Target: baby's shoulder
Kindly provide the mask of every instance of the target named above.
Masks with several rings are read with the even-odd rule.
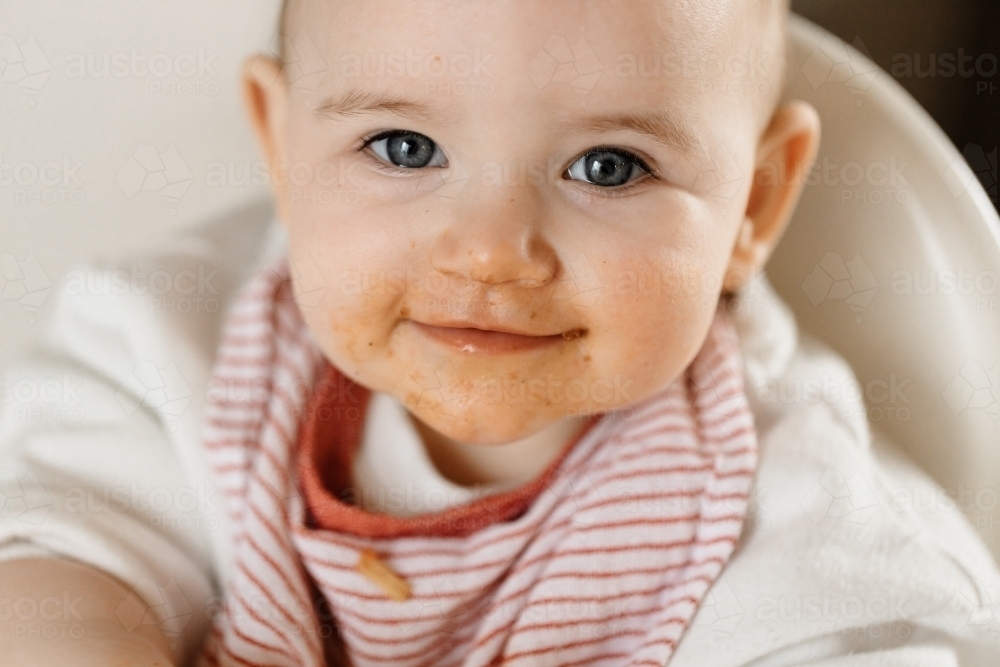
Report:
[[[59,280],[43,316],[41,346],[102,364],[134,363],[140,360],[153,362],[177,356],[193,355],[203,362],[212,360],[228,307],[242,286],[249,280],[269,254],[282,251],[283,237],[267,207],[259,206],[210,221],[196,229],[166,235],[143,250],[115,259],[94,260],[67,271]]]

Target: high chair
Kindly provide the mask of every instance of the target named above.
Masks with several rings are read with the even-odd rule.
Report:
[[[1000,270],[1000,220],[977,177],[940,128],[902,87],[855,48],[806,20],[794,15],[791,21],[787,97],[806,100],[815,106],[822,119],[822,138],[816,164],[787,231],[765,269],[769,280],[794,312],[800,327],[832,346],[851,364],[864,394],[869,423],[927,471],[963,511],[994,554],[1000,559]]]

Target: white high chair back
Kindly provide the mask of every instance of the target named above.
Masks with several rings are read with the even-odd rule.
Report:
[[[789,228],[767,266],[768,278],[793,310],[800,325],[845,356],[859,379],[872,427],[887,436],[936,479],[965,512],[996,557],[1000,558],[1000,237],[1000,220],[976,177],[940,128],[892,78],[851,46],[802,18],[792,17],[787,98],[805,99],[816,107],[822,119],[822,139],[818,159]],[[951,503],[950,498],[915,499],[925,512]]]

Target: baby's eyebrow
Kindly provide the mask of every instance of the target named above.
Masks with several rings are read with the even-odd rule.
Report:
[[[606,132],[620,130],[631,130],[649,136],[658,142],[686,153],[699,153],[704,146],[693,131],[666,112],[644,112],[596,115],[564,121],[563,128],[568,131]],[[336,120],[369,113],[387,112],[429,123],[445,125],[455,120],[442,109],[403,95],[353,88],[339,95],[331,95],[315,108],[317,115]]]
[[[349,90],[338,96],[332,96],[326,99],[317,106],[315,111],[318,115],[333,119],[341,119],[368,113],[387,112],[410,117],[420,121],[441,123],[445,115],[443,110],[404,96],[354,88]]]
[[[695,133],[683,124],[665,112],[640,112],[630,113],[598,115],[564,121],[563,126],[568,130],[595,132],[605,132],[619,130],[630,130],[649,136],[660,143],[687,153],[700,153],[703,147],[702,143]]]

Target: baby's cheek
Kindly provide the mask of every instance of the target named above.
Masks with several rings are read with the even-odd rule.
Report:
[[[348,259],[334,248],[325,253],[318,246],[314,252],[293,259],[293,275],[296,303],[312,335],[325,355],[339,368],[356,376],[361,373],[364,365],[384,350],[388,327],[392,320],[388,317],[394,297],[385,286],[373,285],[370,277],[348,263]]]
[[[608,360],[600,372],[604,374],[627,375],[634,387],[655,390],[680,374],[700,348],[714,313],[718,295],[717,287],[704,267],[696,264],[675,262],[647,266],[645,270],[630,269],[603,301],[604,307],[601,314],[606,349],[601,356]]]
[[[315,320],[320,332],[336,349],[337,358],[356,366],[367,364],[385,355],[389,342],[395,317],[393,305],[395,301],[394,296],[375,290],[357,290],[350,282],[344,289],[344,283],[334,282],[325,294]]]

